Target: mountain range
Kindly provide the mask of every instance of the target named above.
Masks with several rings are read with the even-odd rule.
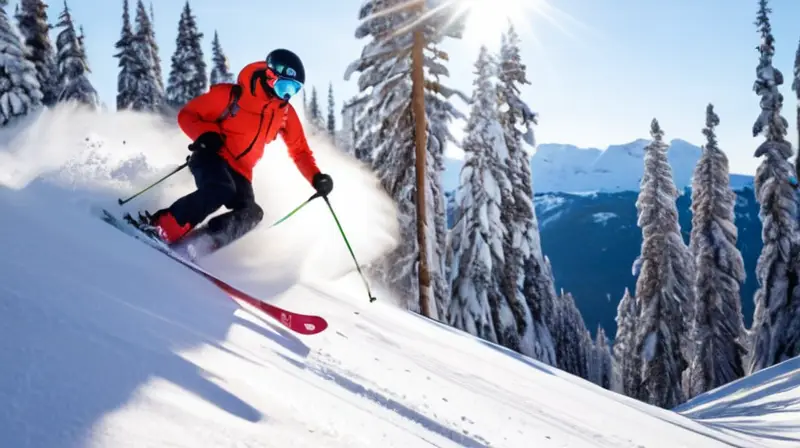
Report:
[[[579,148],[571,145],[541,144],[532,159],[531,165],[535,194],[534,202],[539,224],[543,252],[550,258],[557,288],[572,293],[588,327],[593,333],[600,324],[611,338],[615,334],[617,305],[627,287],[634,294],[636,278],[632,272],[633,262],[640,252],[641,232],[637,225],[636,203],[643,166],[643,151],[649,140],[637,140],[626,144],[611,146],[605,150]],[[744,259],[747,278],[741,288],[742,306],[746,325],[750,325],[754,308],[753,297],[758,286],[755,276],[755,266],[762,247],[759,207],[754,195],[752,176],[732,174],[731,185],[737,195],[735,210],[739,237],[737,244]],[[676,201],[684,240],[688,243],[691,226],[691,180],[695,165],[701,154],[701,148],[683,140],[676,139],[670,142],[668,157],[676,184],[682,194]],[[443,181],[448,199],[448,211],[453,210],[452,196],[457,187],[462,161],[447,158]],[[452,213],[448,213],[448,223],[452,226]]]
[[[566,144],[540,144],[531,159],[531,170],[535,193],[565,192],[569,193],[638,191],[643,168],[644,149],[651,140],[639,139],[628,143],[610,146],[606,149],[584,148]],[[702,151],[700,147],[681,139],[674,139],[669,143],[668,156],[676,186],[682,189],[690,186],[693,171]],[[453,191],[458,187],[460,169],[464,161],[448,157],[445,161],[445,172],[443,176],[443,184],[445,191]],[[731,184],[734,190],[752,186],[754,177],[747,175],[731,174]]]

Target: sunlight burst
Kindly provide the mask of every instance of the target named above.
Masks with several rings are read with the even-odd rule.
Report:
[[[459,0],[462,5],[461,10],[467,14],[464,35],[465,40],[478,45],[494,46],[499,44],[502,33],[506,31],[510,22],[518,29],[529,26],[534,12],[538,10],[544,0]]]

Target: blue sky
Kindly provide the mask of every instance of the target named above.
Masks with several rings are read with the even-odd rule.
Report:
[[[538,143],[568,143],[602,148],[648,136],[650,119],[657,117],[669,138],[681,138],[699,145],[703,140],[705,105],[713,102],[722,122],[718,130],[721,147],[729,154],[732,172],[753,173],[759,161],[751,155],[761,140],[751,137],[751,127],[759,112],[758,99],[752,89],[758,57],[755,47],[760,42],[754,24],[757,0],[679,0],[661,1],[621,0],[550,0],[550,5],[514,13],[523,38],[522,54],[532,84],[524,89],[523,97],[541,116],[537,134]],[[346,83],[342,77],[348,64],[359,55],[364,43],[354,38],[360,0],[294,0],[281,2],[258,0],[191,0],[204,40],[207,59],[215,29],[235,71],[250,61],[262,59],[272,47],[290,47],[305,60],[308,83],[325,92],[329,82],[333,82],[338,103],[356,93],[355,78]],[[116,90],[117,60],[112,57],[121,22],[121,0],[68,0],[76,22],[84,26],[93,82],[103,101],[113,106]],[[796,146],[795,115],[795,93],[790,90],[793,63],[800,33],[795,19],[800,16],[800,3],[796,0],[771,0],[772,22],[777,51],[775,64],[788,79],[782,90],[785,97],[784,115],[792,124],[789,137]],[[451,85],[470,94],[474,59],[482,39],[500,34],[492,31],[496,20],[473,27],[463,41],[450,41],[443,47],[450,52]],[[183,0],[159,0],[154,2],[156,33],[167,76]],[[49,15],[54,23],[64,4],[53,0]],[[486,0],[491,5],[512,4],[514,0]],[[520,0],[538,5],[543,0]]]

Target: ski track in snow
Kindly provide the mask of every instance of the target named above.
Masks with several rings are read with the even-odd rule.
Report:
[[[324,315],[331,325],[322,335],[299,337],[251,310],[240,308],[209,281],[87,213],[89,204],[111,205],[158,175],[149,154],[160,153],[162,169],[181,157],[185,142],[138,116],[84,117],[71,111],[71,121],[59,115],[50,131],[14,138],[0,155],[7,178],[0,177],[0,359],[0,447],[249,447],[274,446],[313,447],[723,447],[797,446],[800,365],[794,360],[693,400],[682,412],[696,420],[639,403],[446,326],[398,309],[389,295],[377,289],[378,302],[369,304],[360,280],[352,275],[352,262],[324,207],[310,207],[272,231],[262,229],[205,262],[203,266],[246,290],[294,311]],[[311,139],[321,165],[330,167],[337,184],[332,199],[362,261],[367,261],[393,245],[392,210],[367,174],[319,140]],[[270,219],[302,200],[306,192],[278,144],[272,145],[257,193]],[[162,204],[190,187],[188,176],[179,177],[136,204]],[[105,144],[85,152],[83,135],[90,117],[95,129],[106,129]],[[44,163],[32,155],[43,147],[50,153]],[[176,151],[154,145],[171,140]]]

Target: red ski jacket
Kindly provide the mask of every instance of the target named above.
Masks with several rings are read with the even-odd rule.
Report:
[[[276,97],[270,97],[257,82],[253,82],[253,75],[257,72],[266,69],[266,62],[256,62],[248,65],[239,73],[237,82],[241,89],[241,94],[235,107],[230,107],[234,102],[233,88],[236,84],[218,84],[211,87],[209,91],[193,99],[182,108],[178,115],[178,123],[185,134],[194,141],[205,132],[217,132],[222,135],[225,143],[220,153],[233,169],[252,182],[253,169],[263,155],[265,145],[275,140],[279,133],[286,144],[290,156],[302,175],[310,182],[315,174],[320,172],[312,152],[309,147],[302,125],[294,108]]]

